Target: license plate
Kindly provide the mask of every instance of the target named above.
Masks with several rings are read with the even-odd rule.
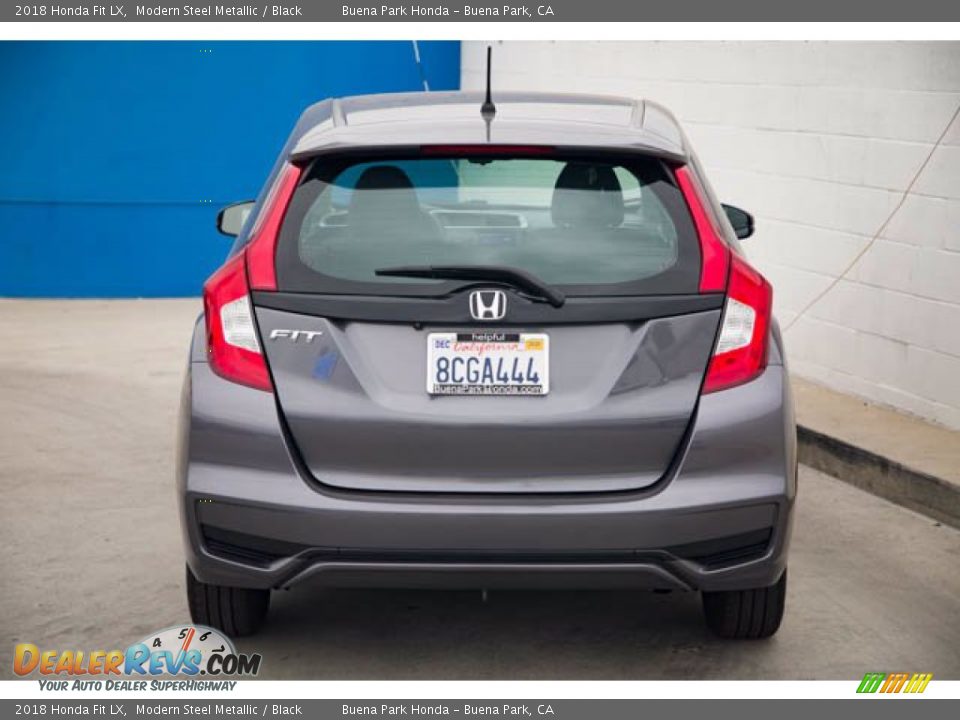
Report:
[[[428,338],[426,390],[431,395],[546,395],[549,391],[549,339],[547,334],[538,333],[482,332],[460,333],[429,333]]]

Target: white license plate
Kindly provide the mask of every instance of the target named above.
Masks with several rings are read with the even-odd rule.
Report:
[[[549,391],[549,339],[547,334],[481,331],[454,333],[429,333],[428,338],[426,390],[434,395],[546,395]]]

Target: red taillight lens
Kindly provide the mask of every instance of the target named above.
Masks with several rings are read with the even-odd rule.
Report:
[[[706,208],[706,199],[696,180],[685,166],[675,170],[678,184],[690,210],[699,239],[701,251],[701,273],[699,290],[701,293],[722,292],[726,287],[731,253],[711,218]]]
[[[209,363],[215,373],[228,380],[266,391],[272,391],[272,385],[266,363],[258,340],[247,280],[246,253],[242,252],[229,261],[208,279],[204,286],[204,305]]]
[[[772,289],[769,283],[743,259],[733,255],[728,290],[721,327],[716,347],[708,367],[702,393],[709,393],[745,383],[757,377],[766,367],[772,302]]]
[[[275,262],[276,249],[279,232],[290,201],[300,179],[302,169],[296,166],[288,165],[283,169],[265,201],[263,210],[258,217],[251,232],[251,239],[246,249],[250,288],[256,290],[277,290]]]
[[[721,327],[716,346],[708,366],[702,392],[706,394],[745,383],[757,377],[766,368],[772,301],[772,289],[769,283],[741,257],[731,252],[707,209],[706,192],[686,166],[676,170],[678,184],[690,210],[700,242],[702,260],[699,290],[703,293],[727,291]]]
[[[282,222],[302,172],[301,168],[289,164],[281,172],[266,198],[263,207],[251,231],[251,239],[243,251],[231,259],[207,280],[204,286],[204,305],[209,362],[215,373],[228,380],[266,391],[272,391],[272,383],[258,338],[250,295],[250,290],[277,290],[275,260],[277,241]]]

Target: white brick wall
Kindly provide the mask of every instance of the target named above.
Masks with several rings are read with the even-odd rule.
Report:
[[[597,43],[512,42],[494,45],[494,88],[605,93],[651,98],[669,106],[683,122],[722,200],[748,208],[757,216],[757,235],[744,244],[752,260],[774,284],[777,316],[789,330],[785,339],[794,372],[823,383],[960,429],[960,118],[960,43],[681,43],[677,42]],[[463,42],[463,87],[481,88],[485,42]],[[798,319],[797,314],[841,274],[883,227],[872,246],[827,294]]]

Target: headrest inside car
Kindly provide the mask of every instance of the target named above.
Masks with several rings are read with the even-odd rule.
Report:
[[[406,173],[398,167],[387,165],[378,165],[364,169],[358,179],[350,200],[349,213],[349,221],[351,225],[368,222],[401,222],[419,217],[422,213],[418,197],[412,182]]]
[[[556,180],[551,207],[551,215],[554,225],[558,227],[587,228],[606,228],[619,226],[624,220],[624,204],[621,186],[612,167],[607,165],[579,162],[568,162]]]

